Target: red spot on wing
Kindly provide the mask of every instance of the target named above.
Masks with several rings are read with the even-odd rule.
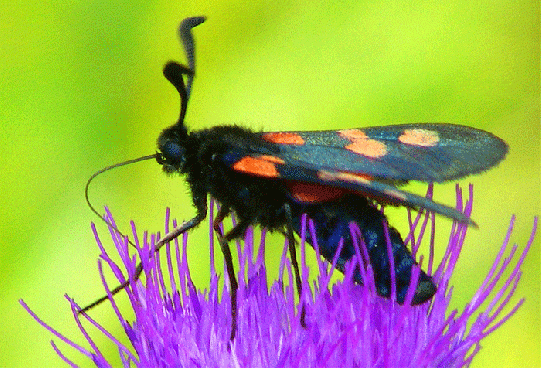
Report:
[[[317,203],[335,200],[343,196],[348,191],[341,188],[311,183],[292,181],[288,181],[286,184],[293,198],[299,202],[306,203]]]
[[[397,190],[386,190],[382,192],[384,193],[384,194],[390,197],[394,200],[401,202],[405,202],[407,199],[407,195],[404,193]]]
[[[271,162],[280,164],[284,164],[285,162],[284,160],[279,157],[275,156],[267,155],[262,155],[257,158],[260,159]]]
[[[272,156],[262,156],[256,157],[246,156],[241,159],[234,164],[233,165],[233,170],[249,174],[266,177],[270,177],[275,178],[280,176],[276,168],[276,163],[282,164],[285,162],[278,157]]]
[[[362,139],[368,139],[368,137],[365,132],[359,129],[346,129],[344,130],[340,130],[338,131],[339,135],[345,138],[347,138],[353,141],[353,140]]]
[[[397,138],[400,142],[405,144],[417,146],[428,147],[436,146],[439,142],[439,136],[438,132],[433,131],[424,129],[407,129]]]
[[[387,150],[386,145],[380,142],[375,140],[368,139],[366,140],[361,140],[355,141],[351,144],[344,148],[353,152],[370,158],[377,158],[387,155]]]
[[[372,193],[361,190],[351,190],[333,186],[333,181],[349,182],[362,184],[369,188],[373,178],[369,175],[360,173],[338,172],[332,172],[323,170],[318,172],[318,177],[323,180],[329,182],[329,185],[325,185],[310,183],[290,181],[285,184],[289,189],[291,194],[297,201],[305,203],[318,203],[335,200],[342,197],[345,193],[353,193],[370,198],[382,204],[404,204],[407,200],[407,194],[399,191],[390,189],[382,192],[379,196]]]
[[[270,133],[266,133],[262,134],[262,138],[270,142],[279,144],[298,145],[303,145],[305,142],[303,138],[299,135],[295,133],[287,132],[272,132]]]
[[[387,155],[387,149],[386,145],[382,142],[374,139],[369,138],[362,130],[356,129],[350,129],[348,130],[342,130],[338,132],[340,136],[349,139],[352,143],[344,147],[346,149],[355,153],[371,158],[378,158]]]
[[[356,182],[362,184],[368,184],[372,181],[373,177],[367,174],[360,173],[338,172],[334,172],[322,170],[318,172],[318,177],[323,180],[328,181],[333,181],[337,180],[339,181]]]

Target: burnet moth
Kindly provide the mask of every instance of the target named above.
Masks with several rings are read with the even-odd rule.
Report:
[[[158,153],[108,167],[94,174],[87,183],[86,196],[88,202],[88,185],[94,177],[109,169],[142,160],[156,159],[166,173],[183,175],[190,187],[197,215],[169,233],[156,244],[156,252],[164,244],[198,225],[207,215],[207,202],[209,194],[222,205],[213,223],[224,256],[231,289],[231,339],[235,338],[237,314],[236,293],[238,287],[228,242],[243,236],[248,226],[255,225],[286,234],[289,241],[289,251],[295,273],[297,288],[301,294],[300,273],[296,258],[294,233],[301,235],[302,214],[307,214],[314,224],[315,236],[307,230],[306,239],[312,244],[316,241],[323,257],[332,262],[342,238],[343,242],[336,267],[342,271],[344,264],[356,254],[349,226],[351,221],[359,225],[369,258],[363,261],[372,265],[377,294],[389,298],[391,287],[391,257],[394,264],[397,303],[403,304],[411,281],[411,271],[416,262],[398,232],[387,224],[385,216],[376,207],[377,202],[430,211],[472,226],[472,221],[454,208],[435,202],[428,198],[403,191],[396,187],[410,180],[432,183],[457,179],[489,169],[502,160],[509,149],[504,141],[488,132],[464,126],[449,124],[411,124],[326,131],[256,132],[237,126],[220,126],[190,132],[184,122],[195,69],[194,44],[191,29],[205,21],[204,17],[186,18],[178,29],[188,58],[188,66],[172,62],[166,64],[163,71],[165,76],[179,92],[181,107],[179,121],[159,134]],[[429,275],[421,271],[412,301],[413,306],[429,300],[436,293],[436,286]],[[219,224],[233,211],[238,222],[228,233],[222,233]],[[105,297],[80,310],[86,311],[103,301]],[[354,272],[354,280],[362,284],[361,272]],[[113,290],[113,295],[127,286],[127,282]],[[391,245],[392,257],[387,254],[388,239]],[[140,276],[143,267],[139,264],[136,277]],[[305,312],[303,307],[300,320],[304,324]]]

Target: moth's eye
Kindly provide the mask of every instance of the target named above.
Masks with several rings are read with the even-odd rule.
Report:
[[[164,144],[161,148],[162,153],[164,157],[168,160],[175,161],[179,161],[183,159],[185,153],[185,149],[177,143],[169,141]]]

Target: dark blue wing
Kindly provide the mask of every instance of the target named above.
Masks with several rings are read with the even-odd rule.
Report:
[[[380,201],[431,211],[464,223],[475,224],[456,209],[420,196],[400,190],[395,185],[411,180],[430,182],[439,182],[459,178],[489,169],[503,159],[508,150],[505,142],[488,132],[468,127],[449,124],[409,124],[336,131],[282,132],[260,133],[262,144],[241,144],[222,154],[221,159],[235,171],[257,176],[294,182],[312,183],[316,186],[338,188],[368,196]]]
[[[508,151],[508,147],[504,141],[488,132],[470,127],[448,124],[429,123],[397,125],[337,131],[319,131],[260,133],[263,139],[280,144],[280,155],[289,165],[307,167],[319,170],[328,170],[368,174],[373,177],[401,181],[414,180],[428,182],[440,182],[460,178],[487,170],[502,160]]]

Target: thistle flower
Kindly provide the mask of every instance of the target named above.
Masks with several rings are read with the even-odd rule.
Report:
[[[504,260],[514,223],[513,217],[501,249],[481,286],[462,312],[448,309],[452,293],[449,281],[457,264],[467,230],[467,226],[454,223],[446,252],[440,264],[432,272],[434,236],[432,232],[428,269],[439,288],[431,302],[418,306],[398,305],[390,300],[375,296],[375,285],[369,281],[363,287],[351,281],[356,262],[346,265],[344,280],[330,283],[334,269],[319,259],[319,274],[311,284],[306,260],[305,241],[300,239],[303,293],[300,297],[306,309],[306,328],[300,324],[300,304],[296,299],[294,279],[285,244],[278,278],[269,285],[264,257],[266,235],[263,230],[256,256],[253,231],[249,229],[242,244],[237,242],[239,255],[238,324],[237,339],[229,341],[231,321],[227,276],[220,278],[214,268],[214,245],[212,235],[210,239],[211,270],[210,283],[208,290],[198,290],[192,282],[186,252],[188,236],[184,234],[181,247],[178,240],[165,248],[166,270],[160,264],[158,254],[152,252],[158,237],[144,235],[141,242],[132,222],[133,238],[137,248],[136,256],[130,255],[127,241],[111,230],[113,241],[122,261],[122,267],[114,263],[101,243],[93,224],[92,228],[101,251],[99,270],[113,308],[132,346],[125,346],[87,314],[78,315],[78,305],[67,296],[74,318],[90,347],[86,348],[76,344],[43,321],[21,300],[23,307],[43,326],[64,342],[88,357],[99,367],[111,367],[83,325],[84,320],[109,338],[118,348],[124,367],[162,367],[173,366],[196,367],[294,367],[302,366],[357,367],[431,367],[438,366],[453,367],[468,366],[480,349],[480,342],[510,318],[523,303],[523,298],[506,314],[501,313],[508,305],[520,279],[520,268],[533,240],[537,225],[537,217],[528,243],[501,287],[496,289],[517,250],[515,244]],[[109,284],[103,276],[103,261],[112,270],[119,282],[132,280],[126,290],[135,314],[133,322],[126,321],[110,292]],[[411,224],[410,240],[415,253],[430,219],[434,223],[434,217],[419,215]],[[143,261],[145,281],[133,281],[138,260]],[[58,355],[71,366],[78,366],[62,353],[55,343],[50,342]],[[464,213],[470,215],[472,190],[470,185],[470,200],[465,204]],[[458,207],[462,208],[462,192],[457,186]],[[414,281],[420,272],[418,267],[413,270]],[[365,271],[369,277],[372,270],[369,265]],[[359,233],[352,224],[352,234]],[[415,292],[413,282],[409,292]],[[107,213],[108,219],[113,222],[111,214]],[[165,224],[169,224],[168,210]]]

